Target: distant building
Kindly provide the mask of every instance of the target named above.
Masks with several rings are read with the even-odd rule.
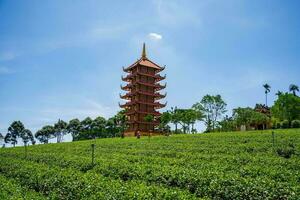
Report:
[[[126,136],[136,136],[138,131],[139,131],[141,135],[147,135],[151,132],[156,135],[155,128],[159,123],[159,117],[161,114],[156,110],[165,107],[166,104],[163,104],[157,101],[167,96],[162,94],[158,92],[166,87],[166,84],[162,85],[157,82],[164,80],[166,76],[161,76],[159,73],[165,69],[165,67],[161,67],[152,61],[147,58],[145,44],[143,44],[143,49],[141,58],[127,68],[123,68],[124,72],[128,73],[126,77],[122,77],[123,82],[124,81],[128,83],[124,86],[121,86],[121,89],[127,92],[125,95],[120,95],[120,98],[128,100],[125,104],[119,106],[127,111],[125,113],[127,117],[128,127],[124,134]],[[145,120],[150,118],[150,120]]]

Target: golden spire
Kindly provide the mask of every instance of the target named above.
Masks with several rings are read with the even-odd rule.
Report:
[[[143,44],[142,57],[144,59],[146,59],[146,47],[144,42]]]

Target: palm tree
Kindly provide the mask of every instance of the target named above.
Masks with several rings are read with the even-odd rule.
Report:
[[[283,94],[282,93],[282,92],[278,90],[276,94],[274,95],[277,95],[278,97]]]
[[[299,87],[297,85],[293,84],[292,83],[289,87],[289,91],[293,93],[294,96],[296,96],[296,91],[299,92]]]
[[[265,89],[266,103],[266,107],[267,105],[267,95],[270,91],[271,86],[266,83],[266,84],[263,85],[263,86]]]

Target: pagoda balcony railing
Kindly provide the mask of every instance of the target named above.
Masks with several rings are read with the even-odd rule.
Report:
[[[133,85],[134,84],[129,83],[131,84],[128,84],[124,86],[120,85],[120,87],[121,89],[126,91],[130,91]]]
[[[130,92],[128,93],[127,93],[124,95],[119,94],[119,97],[122,99],[130,100],[133,95],[134,97],[134,94]]]
[[[131,100],[131,98],[137,94],[137,93],[150,96],[153,96],[155,100],[158,100],[166,97],[167,93],[163,94],[157,93],[159,92],[153,93],[145,92],[141,91],[138,91],[134,92],[130,92],[123,95],[119,94],[119,97],[122,99]]]
[[[136,83],[147,86],[157,88],[160,90],[160,89],[164,89],[166,87],[166,83],[163,85],[162,85],[158,83],[154,83],[156,84],[149,83],[138,81],[136,81]]]
[[[147,122],[145,121],[131,120],[126,123],[130,124],[137,123],[142,124],[157,125],[161,124],[160,123],[159,121]]]
[[[158,91],[166,88],[167,84],[166,82],[164,85],[158,84],[155,85],[160,85],[158,87],[154,88],[154,91]]]
[[[167,93],[163,94],[157,93],[155,93],[160,95],[155,96],[154,99],[157,100],[165,98],[167,95]]]
[[[154,96],[155,99],[161,99],[167,96],[166,95],[167,93],[164,94],[164,95],[157,92],[153,93],[151,93],[139,90],[140,91],[136,91],[136,93],[140,93],[141,94],[150,96]]]
[[[135,111],[127,111],[126,113],[127,115],[131,115],[137,113],[146,114],[147,115],[148,114],[156,116],[160,116],[162,114],[156,111],[152,112],[154,111],[137,111],[133,110]]]
[[[166,78],[166,75],[162,76],[158,74],[153,75],[151,74],[144,73],[137,71],[139,72],[134,73],[136,74],[145,76],[150,77],[157,79],[162,80]]]
[[[137,93],[140,94],[151,96],[154,96],[156,98],[162,98],[166,97],[167,93],[163,94],[161,94],[158,92],[153,93],[149,92],[144,92],[146,91],[137,90],[139,91],[132,92],[126,93],[128,94],[122,95],[120,93],[120,98],[125,97],[131,97],[136,95]]]
[[[139,84],[151,87],[154,87],[155,88],[155,92],[156,91],[166,88],[166,83],[163,85],[162,85],[158,83],[154,83],[156,84],[149,83],[138,81],[135,82],[137,83],[130,83],[124,86],[120,85],[122,86],[120,86],[122,90],[129,91],[130,91],[130,90],[133,86],[135,84]]]
[[[166,77],[166,75],[162,76],[158,74],[154,75],[140,72],[136,72],[132,74],[129,74],[126,76],[125,77],[121,76],[121,78],[123,81],[130,82],[132,78],[133,78],[138,75],[141,75],[154,78],[156,83],[157,82],[158,82],[165,79]]]
[[[119,106],[122,108],[127,108],[133,105],[139,104],[150,105],[155,107],[153,108],[162,108],[166,106],[167,105],[167,101],[165,104],[162,104],[158,102],[151,103],[153,102],[138,101],[134,100],[135,101],[126,102],[126,103],[122,105],[119,102]]]
[[[155,82],[158,82],[162,80],[166,79],[166,73],[164,76],[158,75],[156,75],[155,80]]]

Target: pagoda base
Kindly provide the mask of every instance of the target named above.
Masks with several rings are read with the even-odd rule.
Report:
[[[127,137],[134,137],[136,136],[136,132],[134,131],[126,131],[125,133],[124,131],[124,136]],[[160,132],[151,132],[151,136],[155,136],[162,135],[164,134]],[[146,132],[140,131],[140,135],[143,136],[149,136],[149,132]]]

